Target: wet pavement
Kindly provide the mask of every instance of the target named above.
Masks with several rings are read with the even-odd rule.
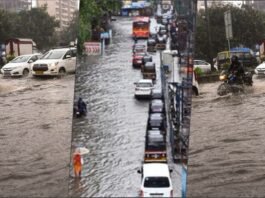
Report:
[[[0,173],[0,193],[1,197],[63,197],[67,196],[68,190],[68,186],[70,155],[72,116],[72,108],[74,79],[74,75],[70,75],[62,78],[35,79],[30,77],[24,78],[0,78],[0,160],[1,171]]]
[[[217,96],[216,91],[220,82],[205,84],[201,84],[201,95],[193,100],[192,118],[191,123],[190,147],[189,158],[187,196],[193,197],[264,197],[265,191],[264,187],[265,181],[265,168],[264,166],[265,158],[264,154],[265,150],[265,135],[264,131],[265,127],[264,109],[265,99],[265,79],[258,78],[254,78],[254,83],[252,88],[247,88],[246,93],[238,95],[230,95],[221,97]]]
[[[73,147],[79,146],[83,146],[89,149],[90,153],[84,156],[84,165],[81,179],[71,177],[69,187],[70,196],[93,197],[103,196],[112,197],[134,197],[139,195],[141,176],[136,172],[141,166],[144,156],[145,134],[146,126],[148,115],[148,101],[139,101],[134,98],[134,83],[142,78],[141,71],[132,67],[132,49],[133,41],[131,37],[132,29],[132,22],[130,18],[120,18],[113,24],[114,30],[112,44],[107,47],[104,56],[100,57],[88,57],[83,59],[77,72],[75,94],[76,100],[80,95],[88,105],[88,113],[87,117],[73,120]],[[173,191],[175,196],[180,194],[180,189],[175,186],[179,186],[180,181],[176,178],[179,172],[175,172],[177,168],[173,167],[174,171],[173,175],[175,178],[173,181],[174,186],[177,190]],[[157,76],[160,76],[159,69],[159,53],[155,53],[152,59],[156,62],[157,68]],[[156,86],[160,87],[160,82],[158,79]],[[69,174],[73,175],[71,169]]]

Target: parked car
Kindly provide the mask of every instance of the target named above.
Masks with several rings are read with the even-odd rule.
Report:
[[[161,89],[155,88],[157,89],[153,89],[152,92],[152,97],[150,98],[155,99],[159,99],[163,100],[164,98],[163,93]]]
[[[139,53],[146,52],[146,46],[142,44],[134,44],[133,47],[133,53]]]
[[[194,69],[198,67],[199,68],[205,73],[207,73],[211,71],[211,64],[205,61],[201,60],[194,60]]]
[[[41,59],[36,61],[33,65],[32,70],[33,77],[34,76],[59,76],[63,75],[67,73],[75,72],[76,64],[76,48],[61,48],[59,49],[53,49],[45,53]]]
[[[256,72],[254,73],[258,75],[256,76],[265,77],[265,61],[263,62],[256,67],[254,71]]]
[[[153,99],[155,100],[151,100],[149,107],[149,112],[152,113],[164,113],[165,111],[165,106],[163,101],[159,99]]]
[[[148,127],[148,130],[156,128],[163,131],[166,131],[166,119],[164,115],[165,114],[159,113],[150,113],[149,115],[147,129]]]
[[[151,98],[152,88],[153,90],[153,84],[152,80],[148,79],[143,79],[139,80],[139,81],[135,83],[135,94],[134,92],[135,98],[139,99],[142,98],[149,98],[147,99]]]
[[[135,53],[134,52],[133,57],[132,63],[133,67],[137,67],[142,68],[140,67],[146,63],[146,62],[151,61],[152,61],[152,56],[148,54],[145,52],[137,52],[139,53]]]
[[[35,54],[23,55],[22,55],[15,58],[8,63],[2,67],[1,72],[2,73],[4,77],[13,76],[26,76],[30,73],[32,64],[39,59],[42,55],[38,53]]]
[[[147,42],[147,51],[150,52],[156,52],[156,40],[157,39],[149,38]]]
[[[171,171],[166,163],[145,163],[142,168],[143,169],[136,171],[142,175],[141,177],[142,179],[141,184],[140,197],[173,197],[173,189],[171,180],[170,176],[170,172],[173,172]]]

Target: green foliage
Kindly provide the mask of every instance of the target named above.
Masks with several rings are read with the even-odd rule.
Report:
[[[120,10],[121,6],[122,6],[121,1],[113,0],[80,0],[79,20],[78,43],[78,49],[79,53],[81,53],[83,49],[83,43],[88,40],[91,39],[92,32],[92,28],[96,26],[100,26],[104,15],[111,13],[116,13]]]
[[[233,39],[229,42],[231,42],[231,47],[236,47],[242,45],[249,48],[254,48],[257,43],[265,37],[265,13],[261,11],[254,9],[248,6],[244,6],[241,8],[235,7],[231,5],[219,5],[208,8],[209,14],[209,20],[211,33],[212,47],[212,51],[210,51],[208,43],[207,24],[205,18],[205,10],[198,11],[197,19],[195,39],[196,47],[195,51],[195,55],[197,58],[204,59],[210,62],[216,56],[218,52],[228,50],[228,43],[226,39],[225,31],[224,16],[224,11],[231,10],[232,19],[233,35]]]
[[[203,75],[204,73],[201,68],[197,67],[194,69],[194,70],[195,73],[198,77]]]
[[[49,16],[46,10],[46,6],[41,8],[33,8],[29,11],[22,11],[18,13],[11,13],[0,9],[0,42],[4,42],[10,38],[29,38],[33,39],[36,43],[38,48],[41,49],[49,48],[50,46],[54,46],[55,41],[54,36],[55,28],[59,26],[59,22],[54,19],[56,18]]]

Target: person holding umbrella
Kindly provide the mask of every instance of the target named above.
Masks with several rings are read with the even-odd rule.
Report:
[[[83,159],[82,155],[89,153],[89,150],[84,147],[79,147],[78,149],[77,147],[73,155],[73,165],[75,177],[81,177],[83,163]]]

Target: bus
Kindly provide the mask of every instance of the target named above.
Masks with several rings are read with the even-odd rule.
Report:
[[[141,38],[148,39],[148,38],[150,34],[150,18],[148,17],[135,17],[133,20],[133,32],[132,34],[133,38]]]
[[[225,51],[219,52],[216,59],[216,63],[219,71],[220,70],[226,69],[227,66],[230,65],[230,58],[234,55],[238,57],[241,63],[245,70],[250,71],[254,71],[255,68],[258,64],[258,62],[253,51],[251,49],[247,48],[232,48],[229,54],[229,51]]]

